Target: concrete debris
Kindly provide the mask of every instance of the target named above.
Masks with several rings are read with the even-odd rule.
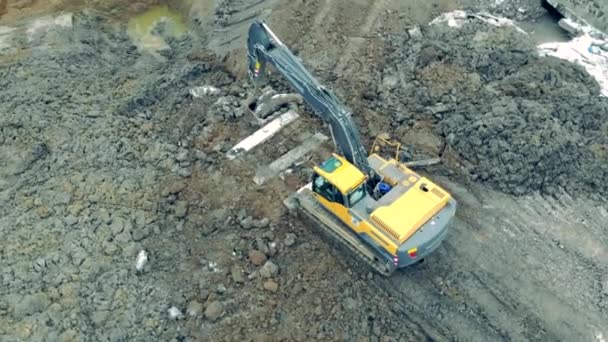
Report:
[[[193,88],[189,91],[192,96],[196,98],[200,98],[206,96],[216,96],[221,94],[221,90],[220,89],[210,85],[206,85],[202,86]]]
[[[182,313],[177,307],[174,306],[168,309],[168,313],[170,318],[176,320],[183,318],[183,314]]]
[[[263,184],[269,179],[277,175],[291,166],[296,162],[301,159],[307,154],[314,150],[324,142],[328,140],[328,137],[321,133],[317,133],[306,140],[300,145],[294,148],[267,166],[261,166],[256,170],[256,174],[254,178],[254,182],[259,185]]]
[[[145,250],[141,250],[138,254],[136,259],[135,266],[136,270],[138,271],[142,271],[147,263],[148,261],[148,255],[146,251]]]
[[[238,156],[243,154],[268,140],[283,128],[296,120],[299,116],[299,114],[290,110],[270,122],[236,145],[227,152],[228,159],[234,159]]]
[[[500,17],[487,13],[482,12],[480,13],[469,13],[465,11],[458,10],[442,14],[430,22],[429,25],[446,24],[450,27],[457,28],[461,28],[463,24],[472,19],[477,19],[489,24],[497,27],[510,26],[515,28],[520,33],[527,35],[525,31],[516,25],[515,22],[509,19]]]

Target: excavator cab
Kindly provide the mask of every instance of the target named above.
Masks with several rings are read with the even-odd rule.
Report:
[[[338,214],[341,218],[348,219],[350,218],[349,210],[368,195],[365,189],[367,176],[341,156],[337,154],[333,155],[317,167],[314,167],[314,173],[312,179],[312,190],[313,194],[326,209]]]

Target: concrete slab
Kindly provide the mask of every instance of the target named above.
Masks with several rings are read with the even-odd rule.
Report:
[[[608,35],[608,1],[604,0],[547,0],[547,2],[563,15],[568,18],[576,17],[575,19],[581,20],[602,31]]]
[[[259,185],[263,184],[267,180],[277,175],[288,168],[308,153],[319,147],[323,142],[328,140],[328,137],[321,133],[316,133],[301,144],[288,152],[267,166],[258,167],[254,178],[254,182]]]
[[[288,111],[275,119],[236,145],[227,152],[227,158],[231,160],[249,151],[258,145],[265,142],[277,133],[283,128],[296,120],[300,116],[296,111]]]

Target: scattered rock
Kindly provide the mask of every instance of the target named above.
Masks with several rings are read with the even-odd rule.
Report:
[[[140,241],[149,236],[150,234],[150,230],[148,226],[143,226],[133,230],[132,234],[131,234],[134,241]]]
[[[240,224],[243,229],[249,229],[253,228],[253,218],[250,216],[249,216],[244,219],[240,221]]]
[[[263,284],[264,289],[273,293],[276,293],[278,290],[278,284],[273,280],[272,279],[265,281]]]
[[[177,307],[174,306],[167,310],[170,318],[176,320],[183,318],[183,314],[182,313]]]
[[[19,302],[17,304],[14,309],[14,316],[18,319],[22,319],[23,317],[31,315],[45,310],[51,304],[50,301],[45,293],[39,293],[31,295],[27,295]]]
[[[267,218],[263,218],[259,220],[254,220],[252,223],[255,228],[264,228],[268,226],[270,222],[271,221]]]
[[[46,206],[40,206],[42,207],[38,207],[36,211],[40,218],[44,218],[42,219],[49,217],[51,214],[51,210]]]
[[[188,150],[187,150],[183,148],[181,149],[180,149],[176,157],[176,160],[179,162],[183,162],[188,160],[189,154]]]
[[[411,39],[422,39],[423,37],[422,31],[421,31],[420,27],[417,26],[408,30],[408,33]]]
[[[99,210],[98,215],[99,220],[105,224],[107,224],[111,223],[112,219],[109,212],[105,209],[103,209],[103,208]]]
[[[138,254],[136,260],[135,266],[136,270],[141,271],[143,270],[148,261],[148,256],[146,251],[145,250],[141,250]]]
[[[175,210],[175,216],[178,218],[182,218],[186,216],[188,209],[188,202],[186,201],[179,201],[176,203]]]
[[[195,300],[193,300],[189,302],[189,303],[186,310],[187,314],[192,317],[198,316],[202,313],[203,309],[203,305],[199,302]]]
[[[285,238],[284,242],[285,246],[290,247],[294,245],[296,241],[296,235],[292,233],[288,233]]]
[[[244,273],[241,267],[237,265],[233,265],[231,269],[231,272],[232,278],[235,283],[244,283],[245,281]]]
[[[265,278],[269,278],[273,277],[278,274],[279,268],[277,265],[272,262],[272,261],[268,260],[262,267],[259,271],[260,275]]]
[[[257,250],[250,250],[249,253],[249,259],[252,264],[256,266],[260,266],[264,264],[267,260],[267,256],[263,253]]]
[[[204,314],[205,318],[210,319],[208,320],[214,321],[218,319],[223,313],[224,309],[222,303],[218,301],[214,301],[209,304],[205,310]]]

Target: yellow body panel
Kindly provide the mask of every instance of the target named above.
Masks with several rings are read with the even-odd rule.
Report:
[[[397,255],[398,245],[386,238],[383,233],[379,232],[377,228],[365,220],[359,222],[355,225],[353,218],[346,207],[338,203],[328,201],[320,195],[313,193],[316,199],[329,211],[337,217],[341,221],[348,226],[357,234],[366,234],[374,240],[376,244],[383,247],[387,251],[393,255]]]
[[[391,233],[399,242],[403,242],[416,232],[418,228],[426,222],[437,212],[447,204],[451,197],[447,192],[436,185],[426,178],[422,176],[417,183],[390,205],[381,207],[375,210],[371,215],[373,221]],[[426,191],[420,188],[424,183]]]
[[[342,163],[337,169],[330,173],[326,172],[319,167],[315,166],[313,170],[326,179],[336,187],[341,193],[346,195],[353,189],[365,181],[366,177],[361,171],[342,157],[336,154],[332,155]]]

